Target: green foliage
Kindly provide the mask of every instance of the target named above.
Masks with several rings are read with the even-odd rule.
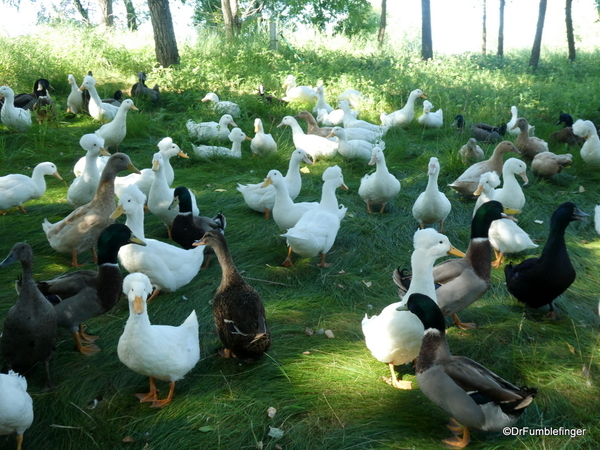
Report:
[[[201,34],[196,45],[183,46],[179,68],[155,68],[153,44],[133,46],[135,35],[105,35],[93,30],[68,26],[45,28],[36,36],[0,40],[1,83],[28,93],[34,80],[43,75],[53,83],[55,99],[63,112],[68,91],[67,74],[95,73],[102,96],[118,88],[127,92],[140,69],[147,71],[149,84],[159,83],[162,97],[158,106],[135,100],[141,112],[129,111],[127,136],[121,147],[139,169],[148,167],[157,142],[168,135],[186,152],[191,147],[185,122],[218,120],[210,106],[199,101],[208,90],[241,105],[244,113],[237,123],[250,137],[254,118],[259,116],[280,145],[277,155],[254,160],[244,143],[242,160],[200,160],[194,155],[174,160],[175,184],[192,188],[204,215],[223,212],[229,221],[226,234],[236,265],[263,296],[274,343],[268,356],[250,366],[216,357],[218,345],[209,302],[222,276],[216,261],[178,292],[162,294],[149,305],[152,323],[179,325],[193,308],[199,316],[202,360],[177,386],[172,405],[157,411],[137,402],[133,394],[146,391],[148,379],[125,368],[116,357],[117,342],[129,312],[123,300],[110,313],[87,322],[88,332],[100,334],[101,353],[87,358],[75,352],[69,331],[60,329],[51,368],[57,391],[43,391],[43,369],[35,368],[28,378],[35,411],[33,427],[25,433],[24,449],[222,449],[257,448],[260,441],[264,449],[437,449],[450,434],[444,427],[449,417],[416,389],[400,393],[380,380],[389,370],[366,350],[360,324],[363,314],[376,314],[398,298],[390,276],[395,267],[409,267],[415,226],[411,206],[427,182],[426,167],[430,156],[438,156],[442,169],[438,185],[451,199],[453,210],[444,227],[453,245],[466,250],[473,202],[458,197],[445,187],[465,169],[456,153],[467,139],[448,126],[455,114],[464,114],[468,121],[506,122],[511,104],[536,127],[536,135],[547,139],[561,110],[600,123],[597,70],[598,53],[580,54],[576,63],[567,63],[566,55],[545,53],[535,74],[527,67],[528,54],[516,52],[502,58],[466,54],[422,62],[417,50],[396,46],[379,50],[373,39],[314,38],[290,43],[304,61],[297,60],[291,51],[269,52],[267,36],[253,35],[238,44],[228,44],[211,33]],[[565,238],[578,275],[577,281],[555,304],[565,319],[552,325],[541,321],[542,311],[527,312],[505,291],[503,270],[493,270],[491,291],[460,315],[462,320],[478,322],[479,330],[465,332],[449,326],[448,339],[453,353],[473,358],[518,385],[539,386],[540,393],[521,418],[518,426],[586,428],[585,437],[504,437],[497,433],[474,432],[471,449],[596,449],[598,441],[598,305],[600,240],[589,222],[571,224]],[[348,162],[339,157],[309,167],[298,202],[319,200],[322,173],[331,164],[341,165],[349,190],[336,193],[349,209],[328,259],[332,268],[315,268],[316,260],[294,257],[294,268],[281,268],[287,249],[274,224],[248,208],[236,190],[237,183],[260,182],[271,168],[285,171],[293,146],[289,129],[277,127],[283,116],[298,113],[298,106],[265,105],[256,94],[261,82],[272,95],[283,96],[281,84],[288,73],[294,73],[300,84],[313,85],[322,80],[330,104],[347,88],[359,89],[368,98],[360,117],[376,122],[380,112],[400,109],[412,89],[422,88],[434,106],[444,108],[446,126],[438,130],[423,130],[415,121],[407,130],[392,129],[385,138],[388,169],[401,180],[402,190],[383,215],[369,214],[357,193],[361,177],[373,169],[361,161]],[[65,200],[67,186],[73,179],[72,166],[83,153],[77,142],[83,134],[92,132],[100,126],[87,116],[69,117],[61,113],[57,122],[34,126],[23,134],[0,129],[0,175],[30,172],[39,161],[54,161],[66,183],[48,177],[45,195],[26,204],[27,216],[13,209],[0,217],[1,259],[16,241],[28,241],[34,249],[34,277],[44,279],[72,270],[69,255],[57,254],[48,245],[40,225],[45,216],[53,223],[72,211]],[[559,203],[570,200],[591,215],[598,200],[596,190],[600,176],[584,164],[575,148],[573,165],[550,182],[531,177],[525,189],[527,204],[518,222],[542,247],[546,240],[550,215]],[[17,298],[12,284],[21,269],[13,265],[0,271],[0,319]],[[146,236],[167,241],[166,229],[153,215],[145,215]],[[334,340],[321,334],[305,335],[306,328],[333,330]],[[508,259],[515,262],[540,253],[534,249]],[[279,441],[268,436],[270,426],[286,433]],[[0,446],[12,449],[14,436],[2,437]],[[91,255],[83,254],[79,260],[91,270]],[[413,382],[412,368],[398,368]],[[272,419],[265,413],[270,406],[278,410]],[[163,396],[168,386],[158,381]],[[77,46],[65,45],[64,35]],[[489,156],[493,145],[483,146]]]

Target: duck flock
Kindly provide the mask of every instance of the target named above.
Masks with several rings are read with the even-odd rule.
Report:
[[[79,144],[86,154],[72,167],[76,176],[65,196],[74,211],[56,223],[39,218],[50,247],[69,256],[72,267],[79,268],[79,254],[91,250],[96,270],[75,270],[48,280],[33,279],[34,252],[28,243],[16,242],[0,265],[3,270],[16,261],[23,267],[17,285],[18,299],[6,313],[0,344],[5,373],[0,374],[0,397],[12,400],[0,403],[0,434],[17,433],[17,448],[21,448],[24,431],[33,423],[33,408],[24,377],[36,366],[45,366],[47,387],[53,387],[50,374],[58,326],[69,329],[79,352],[88,357],[98,352],[97,337],[85,334],[85,322],[111,311],[124,293],[128,300],[130,315],[118,343],[117,356],[126,367],[149,378],[149,391],[136,396],[157,409],[172,403],[176,382],[193,369],[200,358],[197,312],[192,311],[180,326],[151,324],[147,305],[162,292],[174,292],[192,282],[215,254],[223,272],[212,302],[216,331],[223,345],[217,353],[249,364],[265,355],[273,343],[261,297],[237,270],[228,247],[225,215],[200,216],[193,192],[185,186],[171,187],[175,177],[171,157],[189,158],[169,136],[159,141],[150,168],[139,171],[118,147],[127,138],[127,114],[137,109],[132,99],[100,99],[92,73],[87,74],[79,87],[73,75],[67,77],[72,89],[66,103],[71,114],[87,113],[102,124],[94,133],[82,135]],[[420,391],[450,415],[452,436],[443,442],[454,449],[467,446],[471,429],[498,431],[513,425],[538,394],[537,387],[518,387],[469,358],[451,355],[445,335],[447,317],[464,330],[475,330],[476,324],[462,322],[457,315],[490,290],[492,268],[500,268],[506,255],[539,247],[514,219],[524,208],[527,200],[517,176],[527,185],[527,167],[539,178],[552,178],[572,162],[572,155],[550,153],[547,142],[533,135],[536,129],[512,107],[510,122],[496,126],[468,122],[458,114],[453,123],[465,143],[456,155],[465,165],[464,173],[448,186],[474,205],[467,253],[457,250],[442,231],[454,203],[439,189],[440,161],[432,156],[426,169],[428,185],[411,206],[416,228],[410,269],[396,270],[393,275],[400,299],[361,321],[366,345],[374,357],[389,366],[393,388],[411,389],[411,383],[396,376],[395,366],[413,363]],[[328,267],[327,258],[349,209],[337,201],[336,189],[347,189],[340,166],[332,164],[323,172],[321,201],[295,202],[302,188],[302,166],[340,154],[344,161],[357,160],[376,169],[362,177],[358,191],[369,214],[385,214],[401,189],[401,183],[386,165],[386,133],[394,127],[408,128],[415,122],[415,102],[423,98],[423,112],[417,120],[420,127],[441,128],[444,124],[443,111],[433,105],[419,88],[411,92],[404,108],[380,115],[380,125],[357,118],[361,107],[368,99],[355,89],[341,93],[334,108],[327,103],[324,86],[298,86],[292,74],[284,80],[285,97],[263,96],[267,102],[298,108],[298,114],[281,117],[280,127],[290,127],[293,145],[286,174],[270,169],[262,183],[238,185],[240,202],[274,220],[289,249],[282,266],[293,267],[296,256],[319,259],[318,267]],[[588,216],[570,201],[557,206],[551,218],[546,243],[536,256],[504,267],[507,290],[519,301],[532,308],[548,307],[548,320],[560,318],[552,302],[572,285],[576,276],[565,241],[565,231],[571,222],[583,220]],[[242,158],[242,144],[249,139],[253,157],[264,157],[279,151],[277,141],[265,131],[261,118],[254,118],[254,137],[247,136],[234,121],[250,112],[209,92],[201,101],[212,103],[219,122],[185,122],[195,156],[202,158]],[[38,121],[48,120],[57,110],[46,80],[36,80],[33,93],[15,95],[10,87],[2,86],[1,122],[12,132],[23,132],[32,126],[32,111]],[[41,197],[46,189],[45,175],[61,178],[53,162],[41,162],[31,176],[12,174],[0,177],[0,209],[6,214],[22,214],[27,201]],[[579,149],[586,165],[600,167],[600,140],[594,123],[560,114],[563,129],[552,134],[547,140]],[[146,73],[140,72],[130,95],[160,104],[159,87],[146,87]],[[145,236],[144,217],[146,210],[157,217],[174,243]],[[169,393],[159,400],[156,380],[169,382]],[[495,148],[487,160],[479,143],[493,143]],[[458,257],[435,263],[449,253]],[[121,215],[126,217],[125,224],[114,222]]]

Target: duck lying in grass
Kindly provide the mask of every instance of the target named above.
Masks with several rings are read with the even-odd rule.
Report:
[[[530,307],[538,308],[549,304],[550,312],[546,315],[550,319],[555,320],[559,318],[552,303],[555,299],[569,288],[576,278],[576,272],[569,258],[565,241],[565,232],[568,225],[574,221],[584,221],[588,215],[582,211],[572,202],[565,202],[558,207],[551,216],[549,235],[540,257],[530,258],[517,265],[508,264],[505,268],[506,283],[508,291],[520,301]]]
[[[442,441],[450,448],[465,448],[470,442],[469,428],[497,432],[514,425],[527,406],[531,404],[537,392],[537,388],[517,387],[471,359],[461,356],[453,356],[450,352],[445,333],[445,322],[443,313],[433,300],[426,295],[416,293],[411,295],[401,307],[401,311],[408,311],[419,319],[425,330],[415,370],[420,390],[433,402],[452,416],[448,427],[455,436]]]
[[[0,98],[4,98],[4,102],[0,111],[0,120],[9,130],[24,131],[31,127],[32,123],[31,114],[29,110],[23,109],[15,106],[14,101],[14,92],[9,86],[0,86]]]
[[[241,111],[240,107],[236,103],[229,101],[220,101],[218,95],[212,92],[208,92],[201,100],[203,103],[208,101],[213,102],[213,109],[218,115],[228,114],[235,118],[239,118],[241,115]]]
[[[152,286],[148,277],[140,273],[131,273],[123,280],[123,292],[127,295],[129,304],[129,316],[122,334],[118,340],[117,353],[120,361],[129,368],[135,372],[149,377],[150,391],[146,394],[136,394],[141,402],[151,402],[151,408],[161,408],[169,404],[173,397],[176,382],[184,377],[188,372],[194,368],[200,357],[198,322],[196,312],[192,311],[185,321],[180,326],[158,325],[151,325],[147,310],[147,297],[152,291]],[[155,379],[170,382],[169,392],[166,398],[159,400],[155,383]]]
[[[223,114],[218,122],[206,122],[196,123],[189,119],[186,124],[186,125],[190,138],[196,139],[203,142],[212,140],[225,141],[229,138],[230,131],[228,127],[230,125],[237,128],[237,125],[230,114]]]
[[[469,138],[466,144],[462,146],[459,150],[463,163],[466,163],[470,161],[475,162],[481,161],[484,157],[484,153],[480,146],[477,144],[477,140],[474,138]]]
[[[483,123],[475,123],[470,126],[471,135],[479,142],[494,143],[502,141],[507,129],[507,125],[503,123],[499,126],[495,126]],[[464,133],[466,122],[464,116],[459,114],[455,116],[453,123],[450,125],[453,127],[457,127],[457,133]]]

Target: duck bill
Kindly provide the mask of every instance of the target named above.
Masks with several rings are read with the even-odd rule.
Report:
[[[307,156],[309,155],[305,155],[302,160],[305,163],[311,165],[313,164],[313,161]]]
[[[187,154],[180,150],[177,155],[183,158],[189,159],[188,158],[190,157]]]
[[[17,257],[16,252],[12,252],[12,250],[7,257],[1,262],[0,263],[0,268],[3,268],[8,266],[17,260]]]
[[[427,99],[426,95],[424,94],[426,93],[424,93],[420,95],[420,98]]]
[[[476,196],[480,196],[483,192],[483,185],[478,185],[477,189],[473,192],[473,195]]]
[[[523,173],[519,174],[523,181],[524,182],[523,185],[524,186],[528,184],[528,176],[527,178],[526,172],[521,172]]]
[[[398,311],[409,311],[409,309],[407,305],[407,303],[403,303],[405,304],[402,304],[395,309]]]
[[[459,257],[465,257],[466,255],[466,254],[453,246],[451,246],[450,250],[446,253],[449,255],[453,255]]]
[[[572,217],[574,220],[583,221],[587,221],[587,217],[590,215],[577,208],[577,206],[573,212]]]
[[[247,140],[251,141],[253,139],[251,138],[247,136],[246,135],[245,140]]]
[[[344,184],[346,183],[342,183],[342,185],[340,187],[345,190],[349,191],[349,188]]]
[[[156,171],[155,172],[159,170],[159,162],[155,160],[152,163],[152,171]]]
[[[197,241],[192,244],[192,246],[196,247],[204,245],[206,245],[204,241],[204,239],[201,239]]]
[[[121,215],[125,213],[125,211],[122,205],[120,203],[115,210],[109,217],[112,220],[114,220],[121,216]]]
[[[327,134],[326,138],[330,138],[335,136],[335,134],[333,131],[328,135]]]
[[[230,123],[233,127],[238,127],[238,126],[232,119]]]
[[[131,105],[130,109],[132,109],[138,111],[140,110],[134,105]]]
[[[377,155],[373,154],[368,164],[370,166],[372,166],[376,164],[377,160]]]
[[[129,240],[128,242],[134,244],[145,246],[147,245],[144,241],[132,235]]]
[[[111,154],[103,147],[101,147],[99,153],[104,156],[111,156]]]
[[[265,188],[272,184],[272,180],[269,176],[263,183],[261,186],[261,188]]]
[[[133,305],[133,309],[135,314],[140,315],[144,313],[144,308],[143,301],[141,296],[135,296],[134,298]]]
[[[134,173],[140,174],[141,173],[132,163],[128,164],[127,169]]]
[[[62,181],[63,180],[62,178],[57,171],[53,173],[52,176],[53,176]]]
[[[171,210],[174,208],[179,204],[179,198],[177,197],[176,196],[170,205],[169,205],[168,209]]]

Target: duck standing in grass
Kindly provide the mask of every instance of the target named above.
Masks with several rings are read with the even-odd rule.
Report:
[[[222,279],[213,299],[213,312],[218,336],[225,347],[218,352],[223,357],[236,357],[245,362],[250,362],[260,357],[271,347],[271,335],[267,325],[265,310],[261,297],[255,289],[247,283],[237,270],[230,254],[226,240],[223,234],[217,231],[208,231],[196,245],[205,245],[213,249],[217,256],[222,270]]]
[[[267,156],[268,154],[277,153],[277,144],[271,134],[265,134],[262,122],[260,118],[256,118],[254,123],[254,127],[255,135],[251,140],[251,145],[250,143],[251,150],[254,156]]]
[[[4,361],[8,368],[24,374],[39,362],[44,362],[46,373],[46,383],[48,387],[52,386],[50,379],[49,360],[54,350],[56,339],[57,316],[54,307],[39,290],[36,286],[32,273],[33,265],[33,252],[29,244],[20,242],[13,246],[10,253],[0,264],[0,268],[4,268],[16,261],[20,261],[22,266],[22,272],[18,299],[6,314],[0,341],[0,348]],[[1,397],[3,402],[4,404],[5,398]]]
[[[0,374],[0,398],[3,400],[0,403],[0,435],[4,435],[16,433],[17,450],[22,450],[23,434],[31,425],[34,418],[32,397],[27,393],[27,382],[25,378],[13,371],[9,371],[8,374]]]
[[[140,273],[131,273],[123,280],[123,292],[127,295],[129,304],[129,318],[118,341],[117,352],[120,361],[135,372],[149,377],[150,391],[146,394],[136,394],[141,402],[152,402],[152,407],[160,408],[169,404],[173,397],[176,382],[184,377],[196,364],[200,357],[199,335],[198,330],[199,325],[196,312],[192,311],[185,321],[180,326],[152,325],[148,316],[146,299],[153,289],[148,277]],[[158,400],[155,379],[170,382],[169,395],[162,400]]]
[[[497,432],[514,425],[527,406],[531,404],[537,392],[537,388],[518,388],[475,361],[463,356],[453,356],[450,352],[446,338],[444,314],[432,299],[426,295],[415,293],[410,296],[402,308],[415,315],[422,323],[425,330],[421,347],[416,365],[416,377],[421,391],[433,402],[451,415],[451,421],[447,426],[455,436],[442,441],[450,448],[464,448],[470,443],[469,428]]]
[[[565,202],[558,207],[551,216],[549,235],[540,257],[530,258],[515,266],[508,264],[505,269],[506,284],[509,292],[521,302],[535,309],[549,304],[550,310],[546,316],[550,319],[555,320],[559,318],[552,303],[556,298],[569,288],[576,278],[576,274],[569,257],[565,241],[565,230],[572,221],[584,221],[588,215],[582,211],[572,202]]]
[[[372,213],[371,204],[380,205],[379,213],[383,213],[388,202],[394,198],[400,191],[401,187],[400,181],[393,175],[389,171],[387,167],[384,153],[382,148],[375,146],[372,150],[371,158],[368,164],[371,166],[376,164],[376,169],[375,173],[369,174],[365,174],[361,180],[358,192],[359,196],[366,202],[368,213]]]
[[[409,125],[414,119],[415,114],[414,109],[416,99],[421,98],[426,99],[426,98],[421,89],[415,89],[410,93],[405,106],[401,109],[388,114],[383,111],[380,115],[382,126],[398,126],[405,127]]]
[[[96,193],[100,178],[100,172],[97,161],[100,155],[111,156],[104,148],[104,140],[96,134],[90,133],[83,136],[79,142],[81,147],[86,151],[85,162],[85,167],[81,176],[75,178],[69,187],[67,194],[67,202],[74,207],[78,207],[88,203],[93,199]]]
[[[0,214],[4,214],[4,211],[16,206],[22,213],[27,214],[22,205],[27,201],[41,197],[46,191],[45,175],[51,175],[62,180],[54,163],[48,162],[44,162],[37,165],[34,169],[31,177],[21,174],[10,174],[0,178]]]
[[[581,157],[586,164],[596,168],[600,166],[600,138],[593,122],[586,120],[584,121],[580,119],[573,124],[573,130],[574,134],[586,140],[580,150]]]
[[[427,224],[440,223],[440,233],[442,233],[444,222],[451,210],[451,204],[445,194],[439,191],[437,180],[440,172],[440,165],[437,157],[431,157],[428,166],[428,183],[425,191],[421,193],[415,202],[412,211],[413,215],[418,222],[421,229]]]
[[[518,128],[520,131],[515,142],[515,146],[519,149],[522,158],[527,161],[532,161],[537,154],[548,151],[548,143],[541,139],[536,137],[531,137],[529,134],[529,122],[524,118],[519,118],[516,122],[512,129]]]
[[[0,86],[0,97],[4,98],[4,103],[0,112],[0,121],[10,130],[24,131],[31,127],[32,123],[31,114],[29,110],[19,108],[14,105],[14,92],[9,86]]]
[[[119,149],[119,146],[125,137],[127,132],[126,120],[127,116],[127,112],[131,109],[139,111],[131,99],[126,99],[121,104],[113,120],[103,125],[98,130],[94,131],[96,135],[104,139],[104,146],[107,150],[110,146],[115,146],[118,153]]]

